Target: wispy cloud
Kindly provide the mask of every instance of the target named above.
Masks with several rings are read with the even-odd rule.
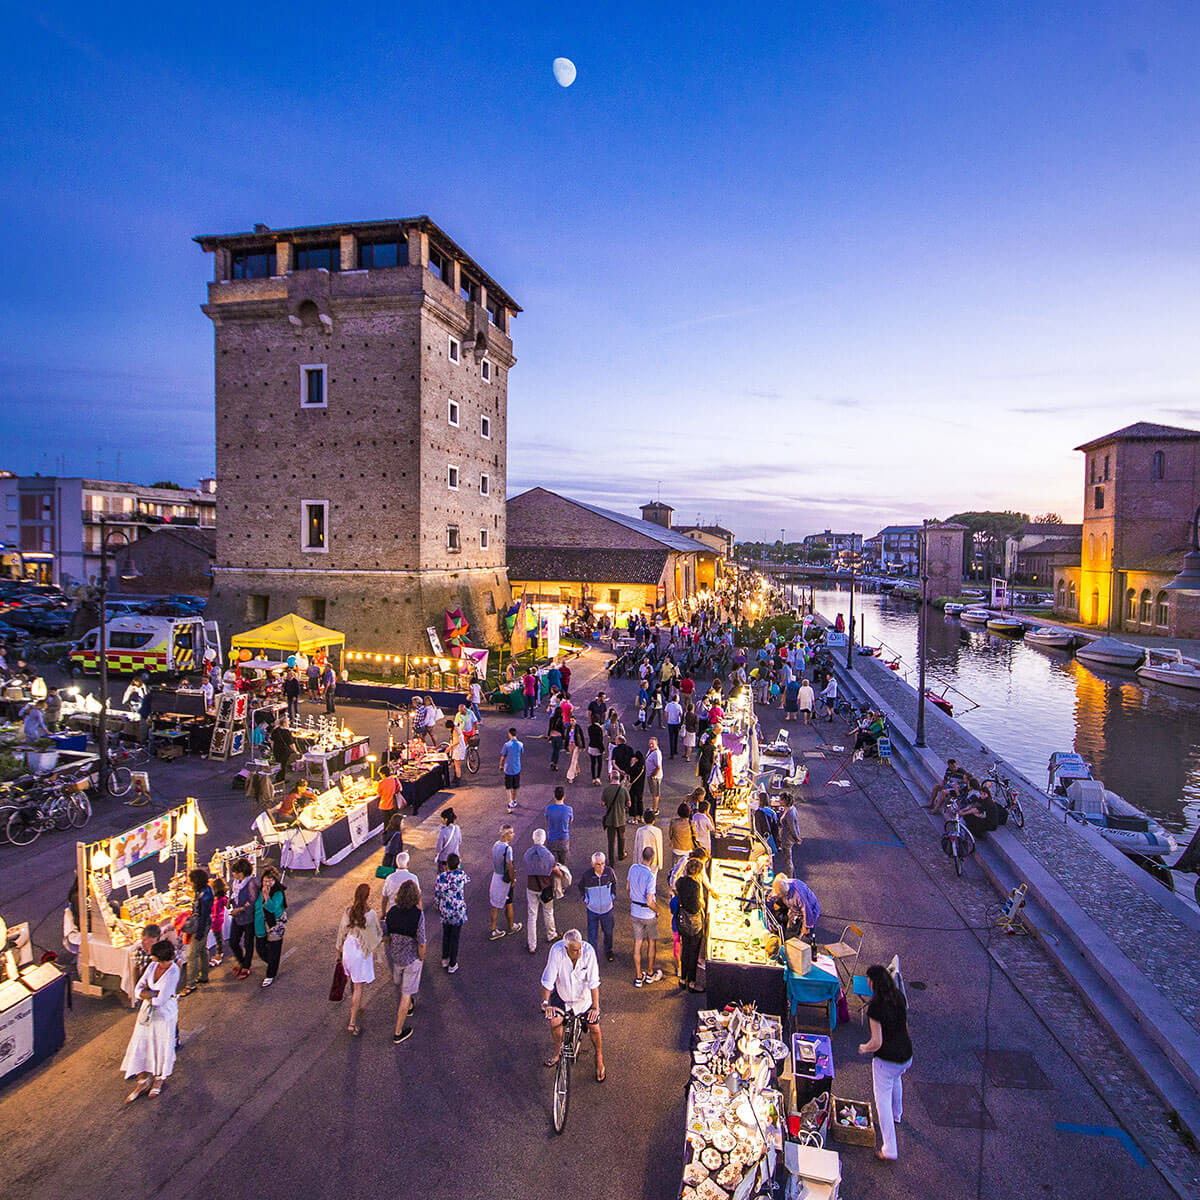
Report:
[[[762,304],[736,310],[702,315],[671,323],[662,327],[664,331],[675,331],[723,321],[736,319],[744,316],[753,315],[777,307],[773,304]]]

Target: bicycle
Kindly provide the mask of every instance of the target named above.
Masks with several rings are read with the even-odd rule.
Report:
[[[1017,791],[1010,780],[999,773],[999,763],[992,765],[984,781],[996,784],[996,801],[1007,810],[1007,816],[1012,819],[1018,828],[1024,828],[1025,822],[1025,817]]]
[[[969,829],[963,824],[959,814],[957,797],[953,797],[946,801],[943,810],[946,816],[942,838],[942,850],[952,859],[956,875],[961,876],[965,858],[974,853],[974,838]]]
[[[564,1015],[562,1045],[553,1080],[552,1105],[552,1116],[554,1132],[561,1135],[565,1128],[569,1107],[571,1068],[578,1054],[584,1027],[584,1018],[568,1010]],[[560,1009],[545,1009],[548,1017],[559,1013]]]
[[[470,773],[477,774],[480,768],[479,733],[473,730],[466,738],[467,748],[465,766]]]
[[[36,796],[31,803],[18,807],[9,816],[4,828],[7,838],[13,845],[22,846],[31,844],[44,832],[54,829],[61,831],[84,826],[92,815],[91,805],[83,789],[87,785],[80,782],[61,785]]]
[[[149,750],[142,746],[128,747],[118,740],[114,744],[110,742],[107,770],[102,766],[98,769],[97,785],[110,796],[118,798],[127,794],[133,788],[133,777],[132,768],[148,763],[151,757]],[[100,773],[107,775],[104,779],[99,778]]]

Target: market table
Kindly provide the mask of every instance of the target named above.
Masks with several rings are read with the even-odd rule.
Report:
[[[797,974],[788,969],[786,978],[787,1010],[793,1017],[797,1005],[827,1006],[829,1030],[835,1029],[837,1022],[837,998],[841,990],[841,983],[837,973],[835,960],[828,956],[815,956],[811,970],[803,974]]]
[[[365,765],[370,743],[369,738],[364,736],[330,751],[324,752],[312,750],[306,751],[301,760],[307,778],[314,778],[320,781],[323,788],[328,789],[337,776],[359,764]]]
[[[379,683],[355,682],[339,682],[337,688],[337,699],[349,702],[372,702],[383,703],[396,708],[409,708],[414,699],[422,699],[427,696],[431,697],[436,705],[449,715],[456,711],[458,705],[468,703],[468,694],[462,691],[422,690]]]
[[[378,796],[372,795],[329,823],[318,823],[307,809],[300,812],[297,823],[281,846],[281,866],[286,870],[317,870],[323,865],[333,865],[343,860],[354,850],[382,832],[382,824]],[[334,788],[322,794],[314,808],[339,789]]]
[[[449,760],[443,757],[434,758],[426,757],[419,766],[399,768],[398,776],[401,792],[411,814],[416,815],[423,804],[438,792],[451,786],[451,774]]]
[[[0,1085],[8,1083],[53,1055],[65,1043],[65,1007],[70,977],[49,962],[23,969],[18,980],[11,980],[0,985],[0,1045],[7,1051],[0,1060]]]

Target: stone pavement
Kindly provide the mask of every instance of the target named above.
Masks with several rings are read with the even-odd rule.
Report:
[[[487,850],[505,808],[494,756],[509,724],[516,723],[528,748],[516,845],[522,852],[559,775],[548,771],[543,717],[527,721],[487,715],[481,776],[451,797],[464,831],[470,917],[457,976],[440,971],[437,920],[429,921],[430,949],[412,1039],[395,1049],[390,1042],[395,996],[383,969],[370,989],[362,1039],[345,1035],[346,1006],[326,1001],[338,917],[358,881],[373,882],[376,853],[355,856],[317,878],[295,875],[288,881],[292,914],[279,982],[268,992],[223,976],[182,1004],[183,1052],[161,1098],[122,1110],[118,1066],[133,1018],[110,1001],[75,1001],[66,1046],[52,1062],[0,1094],[0,1194],[45,1197],[138,1190],[147,1197],[213,1190],[236,1197],[291,1193],[342,1200],[348,1191],[441,1197],[599,1194],[671,1200],[680,1178],[688,1039],[701,998],[682,995],[669,983],[633,990],[626,897],[618,906],[616,963],[600,965],[607,1082],[596,1086],[583,1058],[563,1139],[550,1133],[546,1033],[536,1007],[545,947],[530,957],[522,937],[486,942]],[[987,924],[998,898],[971,864],[964,879],[954,877],[933,840],[895,775],[873,763],[846,765],[849,742],[828,739],[829,726],[788,726],[799,751],[826,755],[808,760],[814,779],[805,789],[803,867],[824,908],[819,933],[832,940],[851,919],[868,929],[864,963],[899,955],[910,987],[916,1060],[907,1080],[900,1162],[880,1165],[866,1148],[844,1147],[845,1196],[853,1198],[1050,1196],[1168,1198],[1170,1193],[1159,1173],[1118,1137],[1055,1127],[1064,1124],[1119,1134],[1121,1122],[1045,1020],[1049,1012],[1072,1013],[1072,990],[1017,942],[997,943]],[[36,873],[14,854],[0,853],[0,903],[13,919],[47,913],[37,940],[54,947],[69,853],[50,844],[41,852]],[[855,1020],[834,1033],[839,1095],[869,1096],[870,1065],[856,1053],[864,1032]],[[602,843],[597,793],[583,780],[569,791],[576,813],[570,864],[577,871]],[[222,789],[220,772],[205,782],[204,816],[221,844],[245,827],[245,799]],[[590,651],[577,665],[575,697],[584,705],[602,685],[629,714],[633,681],[603,682],[603,656]],[[413,823],[414,869],[429,888],[432,841],[444,795]],[[661,808],[667,813],[696,781],[690,764],[669,763]],[[557,928],[584,924],[581,904],[560,901]],[[1031,1003],[1005,971],[1011,965],[1040,986]],[[383,717],[360,709],[347,717],[360,730]],[[1085,1014],[1075,1014],[1084,1042],[1091,1035]],[[773,734],[780,714],[767,711],[762,723]],[[827,786],[831,776],[849,778],[849,788]],[[154,769],[165,780],[181,763]]]

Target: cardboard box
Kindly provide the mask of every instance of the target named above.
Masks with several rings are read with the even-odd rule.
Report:
[[[860,1101],[834,1095],[832,1099],[832,1110],[830,1131],[834,1140],[851,1144],[874,1147],[877,1142],[875,1117],[871,1101]],[[854,1125],[849,1126],[839,1123],[840,1112],[847,1106],[852,1107],[858,1115],[865,1114],[869,1123],[865,1126]]]

